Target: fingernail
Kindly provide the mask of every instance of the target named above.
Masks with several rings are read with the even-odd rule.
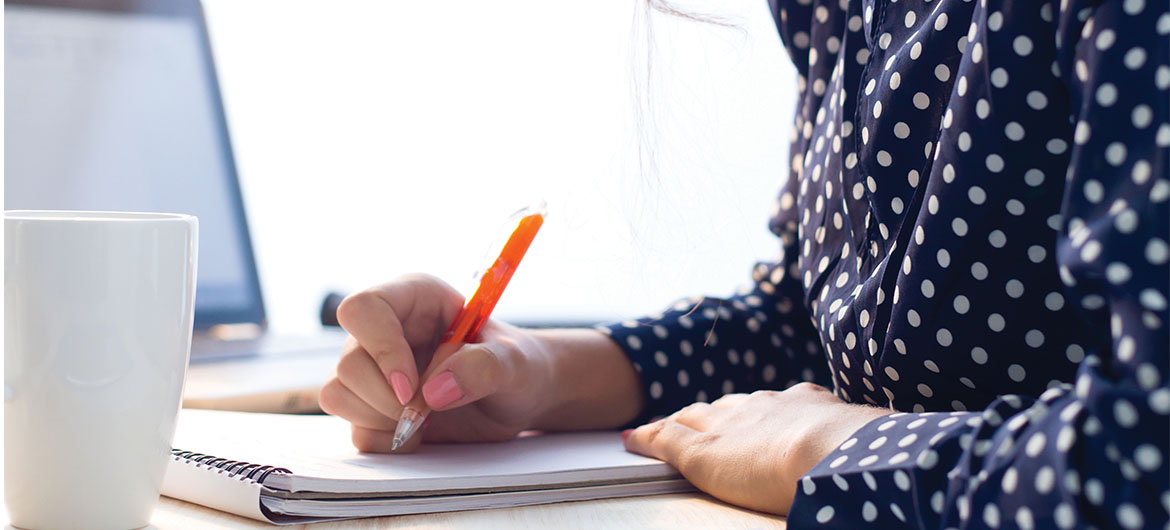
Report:
[[[390,384],[396,396],[401,404],[405,405],[413,396],[413,391],[409,379],[401,372],[395,372],[390,375]]]
[[[463,391],[458,385],[451,371],[445,371],[434,377],[423,386],[423,394],[426,401],[432,408],[442,408],[454,402],[463,396]]]
[[[626,429],[621,432],[621,437],[623,441],[627,440],[632,433],[633,429]]]

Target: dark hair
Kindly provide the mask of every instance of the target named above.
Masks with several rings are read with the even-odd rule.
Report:
[[[631,73],[634,108],[635,129],[639,170],[647,182],[658,182],[656,151],[653,144],[656,137],[652,103],[650,96],[653,77],[654,28],[653,23],[653,13],[659,13],[696,22],[727,28],[742,29],[739,25],[724,17],[681,10],[668,0],[645,0],[641,9],[636,9],[631,34],[631,49],[639,50],[639,43],[643,53],[641,57],[636,53],[631,55]],[[643,35],[643,42],[637,43],[638,35]],[[644,62],[644,67],[639,69],[639,58]]]
[[[646,5],[655,11],[672,16],[678,17],[698,22],[731,28],[737,26],[724,18],[715,15],[701,14],[683,11],[677,8],[670,3],[664,0],[646,0]]]

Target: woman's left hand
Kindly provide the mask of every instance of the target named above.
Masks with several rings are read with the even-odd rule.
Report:
[[[810,383],[802,383],[783,391],[760,391],[750,394],[728,394],[711,403],[694,403],[663,419],[623,433],[627,450],[662,460],[673,465],[696,487],[726,502],[764,512],[786,514],[792,504],[799,478],[867,423],[894,411],[862,405],[848,404],[823,387]]]

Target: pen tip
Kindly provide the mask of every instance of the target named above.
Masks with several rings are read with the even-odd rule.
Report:
[[[403,410],[395,430],[390,451],[395,451],[404,445],[418,431],[425,419],[426,415],[425,413],[413,407],[407,406]]]
[[[407,440],[413,435],[417,427],[417,423],[408,418],[402,418],[399,423],[395,431],[391,447],[392,452],[397,450],[404,445]]]

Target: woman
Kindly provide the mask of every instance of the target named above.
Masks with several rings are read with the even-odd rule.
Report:
[[[1170,15],[1164,2],[1125,1],[771,0],[777,26],[798,69],[801,98],[791,144],[792,166],[770,227],[783,245],[778,261],[756,267],[754,288],[729,298],[684,301],[662,314],[594,330],[524,330],[492,322],[476,344],[462,345],[420,388],[435,413],[423,435],[427,441],[507,440],[523,429],[589,429],[641,425],[623,433],[628,449],[672,462],[694,485],[731,504],[787,515],[792,526],[876,527],[1165,528],[1170,501],[1167,442],[1170,389],[1168,198]],[[353,422],[353,442],[364,451],[386,451],[402,403],[419,388],[418,373],[463,300],[434,278],[412,275],[349,297],[338,314],[353,339],[321,397],[322,408]]]

